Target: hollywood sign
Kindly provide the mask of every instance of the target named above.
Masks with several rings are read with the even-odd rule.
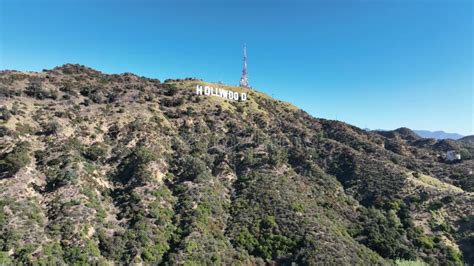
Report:
[[[242,101],[246,101],[247,99],[247,93],[243,92],[242,93],[236,92],[233,91],[220,88],[215,88],[208,86],[203,86],[197,85],[196,88],[196,94],[199,95],[213,96],[220,97],[225,99],[237,101],[241,100]]]

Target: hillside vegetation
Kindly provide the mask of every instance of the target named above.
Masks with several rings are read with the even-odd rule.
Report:
[[[195,86],[210,84],[196,79],[167,80],[163,82],[130,74],[110,75],[79,65],[67,65],[39,72],[0,71],[0,264],[19,263],[106,264],[110,263],[197,264],[292,264],[376,265],[395,264],[406,265],[474,263],[473,174],[474,164],[472,143],[420,138],[408,129],[386,132],[368,132],[341,122],[314,118],[290,104],[275,100],[258,91],[216,84],[211,85],[236,91],[247,90],[249,97],[246,102],[230,101],[221,98],[195,95]],[[447,163],[440,157],[442,153],[452,148],[463,154],[463,161]]]

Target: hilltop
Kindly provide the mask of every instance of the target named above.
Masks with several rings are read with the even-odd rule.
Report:
[[[54,69],[38,72],[0,71],[1,138],[0,158],[0,263],[89,263],[221,264],[367,264],[391,264],[413,261],[441,264],[474,263],[473,252],[474,151],[472,143],[446,140],[423,139],[407,128],[389,132],[369,132],[342,122],[316,118],[288,103],[278,101],[256,90],[211,83],[192,78],[161,81],[128,73],[108,75],[84,66],[68,64]],[[248,93],[247,101],[235,101],[195,94],[196,85],[208,85]],[[447,149],[455,149],[464,155],[460,162],[445,162],[441,156]]]
[[[466,136],[457,140],[457,141],[462,143],[474,145],[474,135],[469,135],[471,136]]]

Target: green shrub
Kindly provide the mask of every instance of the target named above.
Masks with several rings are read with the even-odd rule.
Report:
[[[11,130],[4,126],[0,126],[0,137],[10,136],[14,135],[14,131],[13,133]]]
[[[272,144],[269,144],[268,146],[267,144],[268,161],[270,165],[274,166],[278,166],[287,162],[288,160],[288,156],[286,151],[282,148]]]
[[[47,185],[47,189],[50,190],[50,191],[63,186],[71,184],[75,184],[78,178],[76,171],[72,169],[57,169],[56,171],[52,171],[51,173],[47,175],[46,179]]]
[[[164,94],[167,96],[173,96],[177,94],[178,90],[178,88],[173,84],[167,84],[166,88],[164,90]]]
[[[462,256],[462,254],[451,247],[447,247],[448,251],[448,259],[454,262],[458,265],[463,265]]]
[[[108,147],[106,144],[100,143],[94,143],[84,152],[84,156],[88,159],[94,161],[99,161],[106,157],[108,151]]]
[[[122,168],[118,177],[119,180],[124,183],[134,184],[138,185],[148,181],[150,181],[151,175],[148,170],[148,165],[149,163],[158,159],[155,153],[151,149],[141,146],[136,148],[130,156],[126,159],[124,163],[121,167]]]
[[[9,257],[8,252],[0,251],[0,265],[10,265],[12,262],[10,256]]]
[[[461,159],[464,160],[468,160],[472,159],[472,154],[466,149],[461,149],[460,151]]]
[[[46,135],[51,135],[56,134],[60,131],[61,127],[59,123],[56,121],[50,121],[44,125],[43,128],[43,133]]]
[[[24,135],[28,134],[32,135],[36,133],[37,132],[36,128],[32,127],[30,124],[24,123],[17,123],[16,126],[16,130],[20,135]]]
[[[420,247],[422,247],[426,249],[433,249],[434,245],[434,243],[433,239],[427,236],[423,235],[421,236],[420,236],[416,239],[415,244],[416,244]]]
[[[23,264],[27,264],[28,265],[33,263],[34,259],[33,255],[32,254],[36,249],[37,247],[31,244],[28,244],[24,246],[19,250],[18,250],[15,256],[16,257],[15,260]]]
[[[365,244],[365,245],[378,253],[385,258],[398,259],[396,258],[411,259],[415,259],[416,257],[411,250],[407,242],[403,241],[402,232],[397,226],[398,222],[391,215],[374,208],[368,208],[362,217],[363,219],[362,223],[363,227],[362,231],[355,236],[363,236],[361,243]]]
[[[185,155],[183,159],[182,168],[182,173],[181,177],[188,180],[192,180],[196,178],[199,174],[206,172],[207,168],[205,163],[200,159],[189,155]]]
[[[19,114],[20,110],[20,107],[18,102],[16,100],[12,105],[11,112],[14,116],[15,115]]]
[[[0,96],[3,97],[11,97],[15,95],[16,95],[15,91],[8,88],[8,87],[1,85],[0,86]]]
[[[1,108],[0,106],[0,119],[6,122],[12,117],[12,115],[10,111],[6,106],[2,106]]]
[[[29,153],[30,146],[29,142],[24,141],[16,144],[13,150],[9,153],[3,156],[0,160],[0,178],[11,176],[15,174],[22,168],[29,164],[31,160]]]
[[[25,94],[31,97],[39,99],[44,99],[48,97],[48,93],[43,89],[41,80],[39,79],[35,79],[31,80],[25,89]]]
[[[443,207],[443,203],[439,200],[437,200],[433,201],[431,204],[430,202],[429,209],[434,211],[439,209]]]

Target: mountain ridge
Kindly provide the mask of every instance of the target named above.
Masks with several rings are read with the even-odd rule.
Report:
[[[390,134],[366,131],[342,122],[315,118],[290,104],[275,100],[260,92],[236,87],[231,89],[248,91],[250,97],[245,102],[195,95],[195,85],[213,84],[196,79],[176,79],[165,82],[129,74],[107,74],[79,65],[67,65],[37,73],[0,72],[1,123],[0,132],[5,141],[1,143],[0,170],[0,231],[0,262],[31,263],[39,262],[82,263],[140,262],[162,264],[228,264],[233,263],[262,264],[269,263],[390,264],[403,260],[458,264],[472,261],[472,215],[469,208],[473,204],[472,159],[466,157],[459,163],[446,163],[439,157],[445,149],[453,147],[468,156],[474,153],[469,143],[418,139],[405,129]]]
[[[411,131],[417,135],[422,138],[431,138],[440,140],[443,139],[447,139],[458,140],[466,136],[456,133],[448,133],[444,131],[440,130],[435,131],[410,129]],[[405,128],[406,127],[403,127],[392,130],[386,130],[378,129],[372,130],[368,128],[365,128],[365,130],[370,131],[375,131],[386,132],[397,131],[397,130]]]
[[[451,133],[440,130],[435,131],[423,130],[414,130],[415,133],[424,138],[446,139],[450,139],[457,140],[464,137],[465,136],[457,133]]]

